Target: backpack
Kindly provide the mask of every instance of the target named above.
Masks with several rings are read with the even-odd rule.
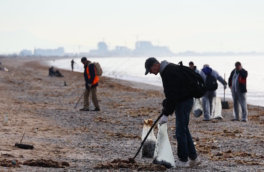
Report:
[[[97,62],[93,62],[92,65],[93,63],[96,69],[96,75],[98,76],[102,76],[103,72],[103,71],[99,63]]]
[[[187,91],[188,90],[190,94],[190,95],[196,98],[200,98],[205,95],[206,91],[206,87],[203,79],[200,75],[188,67],[187,66],[183,66],[182,62],[179,62],[179,66],[181,71],[183,75],[186,79],[189,82],[185,83]]]
[[[210,74],[208,74],[206,80],[206,90],[210,91],[214,91],[218,88],[218,84],[215,77]]]

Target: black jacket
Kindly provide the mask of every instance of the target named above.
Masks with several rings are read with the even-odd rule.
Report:
[[[163,84],[165,96],[166,98],[163,102],[163,111],[162,109],[163,114],[167,116],[173,114],[178,104],[179,103],[193,98],[189,93],[185,87],[185,85],[184,83],[188,82],[186,79],[181,73],[180,67],[174,64],[170,63],[171,64],[168,64],[162,72],[162,74],[161,76]]]
[[[246,84],[246,79],[248,75],[248,72],[246,70],[242,69],[243,70],[239,70],[239,85],[241,93],[246,93],[247,91],[247,86],[246,88],[247,82]],[[229,78],[228,83],[229,87],[232,86],[232,82],[233,76],[236,70],[235,68],[231,73]]]
[[[95,76],[95,73],[94,66],[95,68],[94,64],[91,63],[91,64],[86,63],[88,64],[84,66],[84,76],[86,89],[90,89],[89,88],[88,84],[92,84],[94,80]],[[89,66],[90,79],[89,80],[88,75],[86,71]],[[91,88],[97,87],[98,86],[98,82],[97,84],[91,86]]]

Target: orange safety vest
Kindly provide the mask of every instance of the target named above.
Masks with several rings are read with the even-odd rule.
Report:
[[[98,83],[99,82],[99,78],[96,74],[96,70],[94,66],[95,73],[95,77],[92,83],[92,85],[94,85]],[[89,71],[89,64],[86,69],[87,74],[89,81],[91,77]]]

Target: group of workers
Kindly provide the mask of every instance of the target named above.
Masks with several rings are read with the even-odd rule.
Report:
[[[247,93],[246,82],[248,73],[247,72],[242,66],[240,62],[236,62],[235,65],[235,69],[233,70],[232,71],[228,80],[228,85],[231,90],[233,101],[234,113],[234,117],[231,121],[239,121],[239,104],[240,104],[242,111],[242,122],[247,122],[247,118],[248,110],[247,112],[246,91]],[[200,74],[204,80],[206,84],[209,82],[208,80],[211,76],[216,80],[223,84],[225,90],[227,88],[227,84],[223,77],[219,75],[219,73],[211,68],[210,68],[208,64],[204,65],[201,71],[197,70],[197,69],[193,62],[189,62],[189,67],[195,71],[195,72]],[[205,95],[203,96],[202,101],[203,108],[204,112],[204,121],[209,121],[213,115],[212,112],[213,100],[216,96],[216,89],[214,90],[207,90]]]
[[[149,73],[155,75],[160,74],[164,88],[165,98],[163,102],[162,115],[159,124],[162,125],[168,122],[168,116],[173,114],[175,111],[176,121],[176,132],[175,136],[177,140],[178,144],[177,152],[179,160],[176,164],[177,167],[191,167],[199,165],[201,161],[197,154],[188,126],[189,124],[190,115],[193,105],[193,97],[184,84],[189,80],[181,74],[179,65],[176,65],[165,60],[160,62],[155,57],[151,57],[146,60],[145,65],[146,70],[145,75]],[[216,96],[217,80],[222,83],[225,89],[227,88],[227,84],[231,90],[233,99],[234,116],[233,121],[239,121],[239,103],[242,109],[242,122],[247,122],[247,114],[246,91],[247,93],[246,82],[248,73],[242,66],[240,62],[235,62],[235,68],[231,73],[227,83],[218,72],[214,70],[207,64],[205,64],[200,72],[193,62],[189,62],[189,67],[203,78],[205,84],[207,89],[202,99],[204,114],[204,121],[209,121],[212,116],[212,106],[213,100]],[[79,111],[89,111],[89,102],[88,100],[90,92],[92,93],[92,101],[95,107],[94,111],[100,111],[97,95],[97,87],[99,82],[99,78],[95,72],[95,66],[85,57],[80,59],[84,66],[84,77],[86,90],[84,94],[84,107]],[[74,62],[72,59],[72,71]]]
[[[193,104],[193,97],[185,84],[188,83],[188,78],[183,75],[179,65],[176,65],[165,60],[160,62],[155,57],[151,57],[146,60],[145,65],[146,70],[145,75],[149,73],[155,75],[160,74],[164,88],[165,98],[163,102],[162,114],[159,124],[162,125],[168,122],[168,116],[173,114],[175,111],[176,121],[176,132],[175,136],[177,140],[177,153],[179,160],[176,164],[177,167],[192,167],[201,164],[201,161],[197,154],[188,126],[189,124],[190,114]],[[234,113],[235,113],[233,121],[239,121],[239,103],[241,106],[243,115],[242,116],[242,121],[247,123],[247,115],[246,92],[247,92],[246,85],[247,72],[242,66],[240,62],[235,62],[235,69],[232,71],[228,81],[229,88],[231,89],[234,106]],[[211,119],[212,99],[216,96],[217,80],[223,84],[225,89],[227,88],[227,84],[221,76],[206,63],[201,71],[197,69],[193,62],[189,62],[189,67],[195,72],[200,74],[203,79],[205,84],[208,89],[203,97],[204,116],[204,120],[207,121]]]

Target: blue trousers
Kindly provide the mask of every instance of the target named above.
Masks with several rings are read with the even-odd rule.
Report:
[[[193,160],[194,160],[197,158],[197,154],[188,126],[189,123],[190,113],[192,109],[193,103],[193,99],[189,99],[189,100],[179,103],[175,110],[176,122],[176,136],[178,145],[177,150],[178,157],[180,161],[186,162],[188,161],[188,157]]]

